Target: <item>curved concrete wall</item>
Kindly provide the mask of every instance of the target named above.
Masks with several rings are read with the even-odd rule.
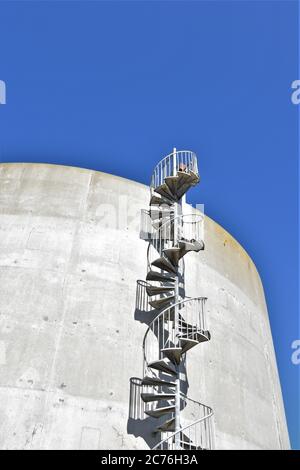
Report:
[[[146,278],[146,243],[139,239],[139,210],[149,204],[149,189],[140,184],[107,174],[78,168],[39,164],[0,164],[0,448],[5,449],[93,449],[148,448],[148,436],[141,437],[129,417],[129,377],[142,375],[142,341],[147,325],[135,315],[136,280]],[[205,253],[186,255],[186,295],[208,297],[208,312],[212,341],[190,351],[187,360],[189,396],[214,408],[216,424],[216,445],[218,449],[251,448],[288,448],[289,443],[267,311],[262,286],[254,265],[240,245],[221,227],[206,216],[205,223]]]

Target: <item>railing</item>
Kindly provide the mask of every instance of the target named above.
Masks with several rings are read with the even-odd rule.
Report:
[[[156,188],[164,183],[164,178],[171,176],[176,176],[178,170],[187,172],[191,171],[198,175],[197,157],[195,153],[191,151],[186,150],[182,150],[171,153],[165,157],[158,163],[153,172],[151,179],[150,188]]]
[[[154,301],[162,299],[164,296],[167,297],[173,293],[169,291],[162,293],[154,294],[150,296],[147,292],[147,288],[153,287],[153,282],[159,282],[157,281],[152,281],[152,283],[142,280],[137,280],[136,293],[136,301],[135,308],[140,312],[153,312],[156,310],[150,305],[149,301]],[[171,284],[166,284],[166,282],[164,287],[168,288],[168,287],[174,291],[174,286]]]
[[[202,214],[196,213],[186,214],[175,217],[171,214],[165,221],[163,212],[160,217],[155,218],[151,212],[143,209],[141,212],[141,222],[140,237],[145,240],[150,242],[159,254],[161,255],[163,249],[173,246],[171,244],[174,240],[195,241],[201,242],[204,237],[204,218]],[[174,227],[177,220],[177,236],[175,237]]]
[[[198,416],[198,418],[192,422],[188,422],[182,426],[177,432],[170,433],[159,442],[152,450],[175,450],[176,434],[180,436],[179,440],[183,443],[185,450],[203,449],[211,450],[215,448],[214,434],[214,414],[212,408],[188,397],[184,393],[180,393],[181,402],[181,406],[186,414],[191,415]],[[144,402],[141,398],[141,392],[148,393],[158,391],[153,387],[142,385],[142,380],[136,377],[131,377],[130,383],[129,418],[136,420],[142,420],[146,417],[145,413],[152,405]]]
[[[129,418],[137,420],[141,420],[145,418],[145,405],[141,398],[141,393],[142,381],[141,379],[136,377],[132,377],[131,379],[130,377],[130,386],[129,409]]]
[[[146,281],[142,280],[137,280],[136,293],[136,309],[142,312],[148,312],[152,310],[152,308],[149,304],[149,298],[146,289],[152,285]]]
[[[196,214],[187,214],[174,217],[167,221],[157,228],[153,227],[153,221],[149,234],[150,234],[148,252],[147,250],[148,270],[149,270],[153,261],[159,256],[159,257],[163,256],[163,250],[174,246],[174,240],[189,242],[203,242],[204,235],[203,232],[203,219],[202,215]],[[175,233],[175,225],[177,228],[177,236]]]
[[[170,433],[155,446],[152,450],[175,450],[175,437],[179,434],[181,443],[185,450],[203,449],[211,450],[215,448],[214,435],[214,421],[213,410],[208,406],[189,398],[182,392],[180,393],[181,401],[181,407],[186,415],[191,416],[197,416],[197,419],[192,422],[188,422],[188,420],[182,419],[187,423],[182,425],[180,429],[176,432]],[[133,376],[130,381],[129,418],[137,420],[141,420],[146,418],[145,412],[151,408],[153,404],[143,402],[141,398],[141,391],[145,393],[154,393],[158,391],[153,387],[142,385],[142,380]]]
[[[188,450],[205,450],[212,450],[215,448],[214,435],[214,414],[212,408],[195,401],[182,394],[180,395],[187,403],[192,402],[198,407],[198,414],[199,418],[194,421],[183,426],[176,432],[170,434],[159,442],[152,450],[176,450],[176,438],[179,434],[179,440],[183,449]]]
[[[153,374],[152,369],[147,366],[150,362],[161,359],[163,356],[161,349],[174,347],[178,341],[178,333],[174,327],[174,310],[177,306],[179,313],[179,318],[180,336],[187,337],[192,340],[199,340],[199,334],[208,331],[205,310],[206,297],[199,297],[182,300],[164,309],[150,324],[145,334],[143,342],[144,360],[144,375]]]

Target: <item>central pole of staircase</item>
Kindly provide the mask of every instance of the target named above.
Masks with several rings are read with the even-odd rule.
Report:
[[[180,449],[180,433],[176,431],[180,431],[180,376],[179,363],[176,367],[177,369],[176,383],[175,406],[175,449]],[[174,323],[175,339],[174,344],[176,347],[179,346],[179,342],[178,338],[179,334],[179,312],[177,304],[179,300],[179,265],[177,268],[177,274],[175,278],[175,296],[174,301],[175,305],[174,310]],[[179,206],[178,202],[174,202],[174,246],[178,246],[178,224]],[[177,176],[177,159],[176,148],[173,148],[173,176]]]

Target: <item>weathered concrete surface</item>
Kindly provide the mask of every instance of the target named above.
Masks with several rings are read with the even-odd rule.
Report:
[[[147,325],[135,319],[136,280],[146,278],[146,243],[139,239],[139,211],[149,203],[149,189],[137,183],[98,172],[76,168],[41,164],[0,164],[0,449],[88,449],[147,448],[146,440],[128,433],[129,378],[142,374],[142,341]],[[186,255],[186,295],[208,297],[208,311],[212,341],[193,349],[188,355],[189,396],[213,407],[215,411],[217,438],[217,448],[289,448],[289,443],[271,335],[262,286],[254,265],[240,245],[222,228],[207,217],[205,223],[205,253]]]

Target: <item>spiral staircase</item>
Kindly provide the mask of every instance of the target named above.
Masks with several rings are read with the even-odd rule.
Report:
[[[211,408],[188,397],[184,392],[187,383],[185,365],[187,352],[197,346],[210,340],[210,333],[207,328],[205,312],[206,297],[186,298],[184,290],[184,263],[183,259],[188,252],[199,252],[204,249],[202,233],[203,224],[201,213],[183,214],[182,200],[188,190],[199,182],[196,154],[189,151],[179,151],[175,150],[156,166],[152,177],[150,188],[151,192],[150,207],[148,211],[142,211],[141,237],[149,243],[147,255],[148,263],[146,281],[138,281],[140,287],[146,291],[149,307],[155,316],[149,325],[143,340],[144,368],[143,379],[134,379],[141,389],[141,399],[144,405],[144,413],[156,422],[153,432],[160,433],[159,441],[152,449],[174,449],[195,450],[214,449],[213,412]]]

